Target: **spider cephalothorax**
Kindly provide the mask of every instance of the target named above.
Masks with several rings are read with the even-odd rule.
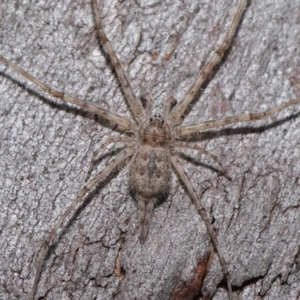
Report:
[[[141,145],[148,145],[154,147],[163,147],[167,145],[169,143],[170,139],[170,129],[168,125],[163,118],[160,113],[155,113],[146,120],[142,125],[140,130],[139,131],[139,139],[141,143]]]

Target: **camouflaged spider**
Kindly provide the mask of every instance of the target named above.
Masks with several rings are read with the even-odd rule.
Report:
[[[236,14],[228,32],[221,46],[214,54],[212,58],[199,73],[194,83],[183,99],[176,104],[172,96],[166,100],[161,114],[152,112],[153,100],[149,94],[145,94],[146,106],[142,105],[141,101],[136,97],[116,55],[102,28],[100,14],[95,0],[92,1],[98,35],[111,61],[120,81],[121,86],[132,113],[133,120],[82,101],[54,90],[44,84],[0,55],[0,61],[17,71],[49,94],[60,99],[65,102],[74,104],[124,129],[125,136],[109,139],[97,150],[93,154],[87,176],[87,181],[92,172],[95,161],[100,153],[110,144],[120,142],[128,144],[105,169],[86,185],[72,204],[60,218],[51,231],[44,243],[38,259],[33,287],[30,299],[34,298],[42,267],[49,248],[53,243],[58,229],[62,226],[65,220],[92,189],[119,165],[130,159],[129,174],[129,184],[138,201],[140,218],[139,237],[141,244],[145,242],[153,210],[159,196],[168,192],[172,167],[180,180],[185,184],[187,190],[206,226],[219,257],[222,268],[227,281],[229,298],[233,298],[231,283],[224,257],[218,244],[215,232],[209,222],[204,209],[178,159],[175,148],[190,148],[206,155],[218,164],[223,174],[227,175],[217,157],[197,145],[183,140],[188,136],[201,131],[239,122],[262,119],[274,114],[289,106],[300,103],[299,99],[291,101],[264,112],[255,114],[249,114],[209,121],[193,125],[182,125],[183,116],[200,88],[208,79],[211,72],[220,61],[225,52],[229,47],[247,4],[247,0],[242,0],[239,5]]]

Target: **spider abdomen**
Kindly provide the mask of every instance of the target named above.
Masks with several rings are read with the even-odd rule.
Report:
[[[139,195],[145,198],[155,198],[167,192],[169,187],[170,174],[170,170],[169,151],[162,147],[139,146],[133,159],[129,171],[129,183],[131,188],[137,196]]]

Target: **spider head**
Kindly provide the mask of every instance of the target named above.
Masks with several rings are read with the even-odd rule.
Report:
[[[151,116],[150,115],[149,121],[149,125],[153,127],[160,128],[164,125],[164,120],[160,113],[156,113]]]
[[[164,146],[170,139],[170,131],[169,127],[164,120],[161,114],[158,113],[154,113],[154,114],[150,116],[142,126],[142,127],[140,131],[140,138],[143,144],[147,144],[151,146]]]

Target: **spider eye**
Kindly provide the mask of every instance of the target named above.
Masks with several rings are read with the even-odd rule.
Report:
[[[151,116],[150,121],[151,122],[153,122],[153,118]]]

